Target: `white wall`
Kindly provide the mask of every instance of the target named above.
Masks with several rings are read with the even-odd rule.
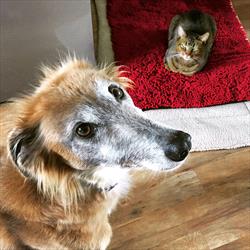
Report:
[[[1,38],[0,75],[0,100],[15,96],[19,93],[23,93],[30,88],[30,85],[36,82],[39,70],[38,69],[41,63],[53,63],[58,60],[59,54],[63,55],[68,53],[68,51],[75,51],[78,56],[88,58],[90,62],[94,62],[94,55],[92,29],[91,19],[90,0],[0,0],[0,9],[1,13],[0,18],[1,29],[0,34]]]

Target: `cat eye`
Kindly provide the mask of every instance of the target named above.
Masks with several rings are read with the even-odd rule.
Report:
[[[125,96],[125,95],[122,89],[119,87],[115,85],[110,85],[108,89],[111,94],[118,100],[122,100]]]
[[[95,129],[95,125],[90,123],[81,123],[76,127],[75,131],[78,136],[82,138],[89,138],[93,136],[94,136]]]

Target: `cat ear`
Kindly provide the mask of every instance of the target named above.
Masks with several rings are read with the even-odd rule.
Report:
[[[203,35],[199,36],[199,39],[203,42],[205,43],[209,37],[209,32],[204,33]]]
[[[186,32],[184,30],[181,26],[178,26],[178,28],[177,33],[179,37],[185,37],[186,36]]]

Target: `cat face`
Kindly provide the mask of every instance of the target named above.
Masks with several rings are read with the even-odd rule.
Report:
[[[184,59],[188,60],[195,59],[199,59],[202,55],[205,50],[206,46],[207,39],[209,38],[209,33],[207,32],[202,35],[192,34],[187,35],[186,33],[181,26],[179,26],[177,32],[178,36],[176,44],[176,50]]]

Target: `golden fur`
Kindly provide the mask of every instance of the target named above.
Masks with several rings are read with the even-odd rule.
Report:
[[[0,241],[0,249],[30,249],[30,247],[40,249],[106,249],[111,237],[112,232],[108,220],[108,213],[115,197],[107,197],[97,190],[81,184],[74,174],[76,170],[69,167],[64,160],[77,167],[80,163],[79,159],[63,146],[54,130],[60,128],[60,124],[54,121],[61,121],[62,115],[66,116],[83,95],[91,97],[91,84],[94,79],[99,78],[114,81],[126,86],[130,83],[129,79],[120,76],[116,67],[108,67],[101,70],[97,70],[85,62],[73,59],[69,62],[63,63],[58,67],[51,68],[43,67],[44,76],[39,87],[31,94],[15,100],[11,103],[1,104],[0,109]],[[18,169],[11,158],[10,145],[16,136],[24,131],[33,132],[39,122],[42,135],[47,135],[43,140],[37,139],[38,146],[28,170]],[[26,178],[26,173],[31,178]],[[36,181],[32,180],[36,176]],[[85,82],[84,86],[80,83]]]

